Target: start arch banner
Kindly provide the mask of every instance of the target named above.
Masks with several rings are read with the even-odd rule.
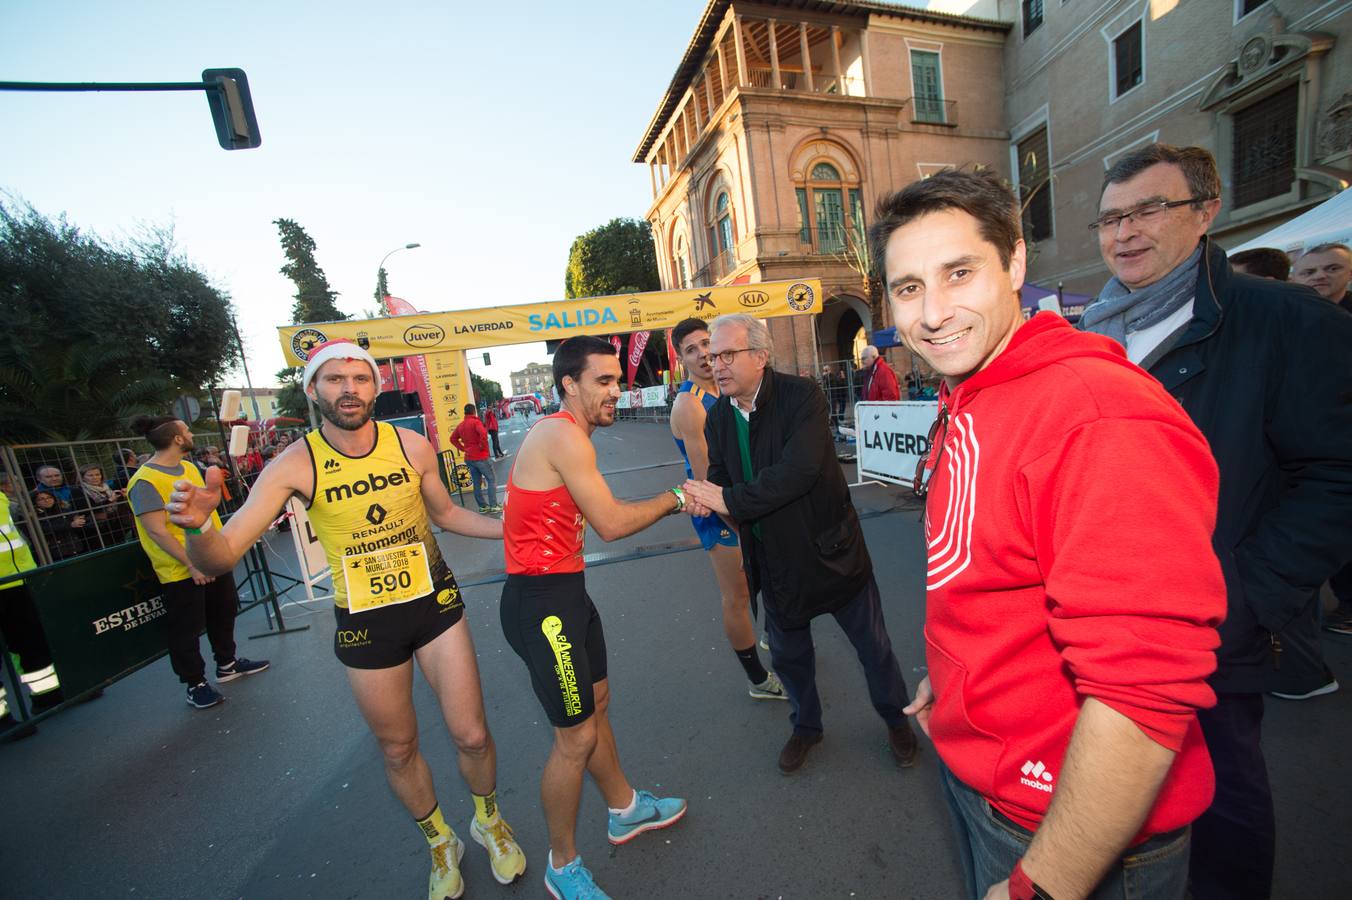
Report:
[[[345,339],[358,343],[378,359],[440,353],[591,335],[670,328],[689,316],[710,320],[721,314],[740,312],[766,318],[820,313],[823,300],[820,279],[799,280],[654,292],[370,319],[282,326],[277,330],[287,366],[303,366],[314,347],[328,340]]]

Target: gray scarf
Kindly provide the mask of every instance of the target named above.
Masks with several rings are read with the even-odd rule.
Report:
[[[1109,280],[1096,300],[1086,307],[1078,325],[1081,330],[1105,335],[1117,340],[1125,349],[1128,333],[1137,332],[1163,321],[1194,297],[1200,259],[1203,247],[1199,245],[1189,258],[1160,280],[1135,291],[1129,291],[1115,276]]]

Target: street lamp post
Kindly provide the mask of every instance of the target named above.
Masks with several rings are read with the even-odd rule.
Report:
[[[377,272],[377,288],[379,288],[381,281],[381,273],[384,272],[384,262],[392,255],[402,250],[419,248],[421,244],[417,242],[411,242],[390,251],[381,259]],[[391,359],[390,370],[397,389],[399,388],[398,381],[398,376],[395,371],[395,367]],[[378,302],[383,304],[384,298],[380,297]]]
[[[411,242],[390,251],[383,257],[378,266],[377,275],[377,287],[380,283],[380,274],[384,269],[384,263],[390,256],[402,250],[419,248],[421,244],[417,242]],[[378,302],[383,302],[383,298],[378,298]]]

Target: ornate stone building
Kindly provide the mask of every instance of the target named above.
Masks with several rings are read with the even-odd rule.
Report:
[[[1087,224],[1095,217],[1102,173],[1123,152],[1154,140],[1205,146],[1217,156],[1223,177],[1224,208],[1213,232],[1224,246],[1234,246],[1310,208],[1352,182],[1352,4],[1336,0],[923,0],[914,6],[854,0],[710,0],[633,157],[651,171],[653,199],[649,212],[664,289],[820,276],[827,296],[821,316],[773,321],[778,368],[793,371],[856,356],[862,334],[891,324],[885,304],[870,304],[860,237],[879,196],[949,164],[976,163],[994,167],[1016,184],[1026,203],[1025,228],[1032,249],[1031,283],[1093,296],[1108,277]]]
[[[713,0],[706,7],[670,85],[637,148],[634,160],[649,165],[654,199],[649,211],[664,289],[820,276],[825,294],[822,315],[771,320],[778,369],[804,371],[825,362],[856,358],[866,333],[890,323],[883,303],[870,305],[863,231],[879,195],[948,165],[974,161],[1005,170],[1008,156],[1000,90],[1006,23],[875,3],[797,1],[750,3]]]
[[[538,392],[546,397],[550,396],[554,385],[553,380],[552,365],[543,363],[530,363],[524,369],[510,373],[512,396],[519,396]]]

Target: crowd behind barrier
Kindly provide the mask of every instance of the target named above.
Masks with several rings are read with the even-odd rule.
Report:
[[[143,437],[127,436],[94,440],[22,444],[0,447],[0,489],[9,497],[15,521],[32,548],[38,563],[44,565],[132,542],[137,539],[132,512],[126,500],[126,488],[133,474],[154,452]],[[263,435],[252,433],[247,454],[234,462],[246,484],[252,484],[265,465],[288,445],[300,432],[276,431]],[[228,467],[221,432],[200,428],[194,432],[195,449],[191,460],[203,471],[212,466]],[[236,500],[228,497],[225,509],[232,510]]]

